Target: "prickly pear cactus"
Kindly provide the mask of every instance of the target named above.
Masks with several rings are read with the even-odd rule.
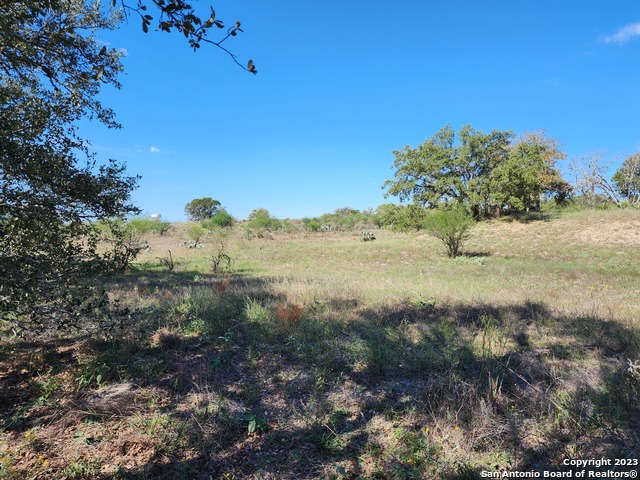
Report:
[[[372,241],[376,239],[376,237],[374,233],[367,231],[362,231],[361,238],[361,240],[365,242],[370,241]]]

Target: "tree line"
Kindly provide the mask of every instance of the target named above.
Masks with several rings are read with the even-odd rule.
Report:
[[[405,213],[417,218],[424,214],[420,209],[463,207],[476,219],[540,210],[543,202],[552,201],[557,205],[564,205],[571,199],[588,202],[597,197],[610,201],[618,205],[639,203],[640,198],[640,153],[626,159],[609,181],[606,176],[606,168],[594,158],[583,166],[579,161],[572,164],[576,179],[573,186],[563,178],[557,166],[558,162],[567,158],[557,141],[541,132],[533,132],[518,136],[511,131],[494,130],[486,134],[466,124],[456,133],[448,124],[416,148],[406,146],[401,150],[394,151],[394,178],[385,182],[386,196],[394,196],[414,206]],[[394,207],[386,207],[383,214],[388,216],[394,211]]]

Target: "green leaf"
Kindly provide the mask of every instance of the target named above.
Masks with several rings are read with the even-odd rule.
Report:
[[[142,29],[144,33],[148,33],[148,23],[147,21],[143,21],[142,25]]]

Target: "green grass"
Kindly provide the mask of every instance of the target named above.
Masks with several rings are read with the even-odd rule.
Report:
[[[498,220],[476,224],[460,258],[448,259],[440,243],[425,235],[376,232],[377,241],[362,243],[357,232],[275,234],[273,238],[247,240],[239,232],[230,239],[227,252],[234,260],[232,272],[211,275],[208,260],[214,247],[204,236],[202,250],[177,247],[187,237],[188,225],[176,225],[169,235],[149,237],[152,251],[141,255],[135,272],[110,281],[111,296],[129,309],[112,330],[57,339],[5,340],[0,347],[4,389],[0,396],[5,420],[0,437],[0,477],[41,475],[65,478],[264,478],[268,474],[278,478],[476,478],[480,471],[509,466],[514,469],[561,469],[556,458],[623,457],[638,448],[640,381],[626,362],[640,355],[640,279],[640,239],[636,235],[640,211],[569,212],[549,219]],[[170,249],[177,264],[173,272],[161,268],[156,258]],[[91,442],[73,441],[77,431]]]

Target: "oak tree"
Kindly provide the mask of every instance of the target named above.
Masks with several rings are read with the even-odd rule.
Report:
[[[46,0],[16,0],[3,2],[0,18],[0,279],[0,319],[19,329],[31,324],[39,324],[45,328],[75,323],[90,314],[106,315],[106,297],[95,284],[95,277],[124,264],[118,257],[129,254],[120,248],[123,232],[118,226],[124,218],[138,211],[129,198],[139,177],[127,175],[123,165],[113,160],[100,164],[96,163],[88,141],[79,135],[77,126],[81,119],[95,119],[110,128],[119,128],[114,112],[100,103],[98,94],[106,84],[119,89],[118,75],[122,70],[121,53],[99,40],[98,34],[119,27],[122,21],[139,15],[144,33],[154,21],[158,30],[168,32],[176,30],[184,35],[195,50],[206,42],[223,50],[239,63],[223,42],[242,31],[239,21],[227,29],[212,9],[201,19],[189,4],[181,0],[124,1]],[[99,225],[109,223],[113,249],[98,248],[103,232]],[[208,34],[211,29],[221,30],[221,38],[213,41]],[[256,73],[254,63],[250,61],[243,69]]]
[[[514,142],[514,134],[510,131],[494,130],[487,134],[474,129],[469,125],[462,126],[456,137],[455,132],[448,124],[417,148],[406,146],[402,151],[394,151],[395,158],[393,166],[396,170],[394,177],[382,186],[387,189],[386,196],[398,196],[401,201],[408,201],[429,208],[458,206],[466,208],[475,218],[525,211],[540,208],[540,199],[543,194],[561,201],[570,193],[569,186],[561,177],[555,165],[564,155],[554,140],[546,137],[541,133],[528,134]]]
[[[110,127],[117,127],[113,112],[100,104],[97,95],[103,85],[110,84],[118,88],[117,74],[122,70],[119,53],[98,42],[94,35],[96,29],[114,29],[120,20],[115,12],[106,12],[98,5],[69,0],[44,2],[26,1],[6,3],[0,21],[0,275],[0,318],[20,327],[29,322],[57,326],[70,322],[104,304],[105,298],[91,284],[90,279],[100,272],[109,271],[114,255],[102,254],[97,249],[100,233],[94,222],[104,218],[123,217],[138,210],[130,203],[130,193],[137,183],[137,177],[127,176],[123,166],[114,161],[97,166],[86,143],[77,133],[77,122],[84,117],[95,118]]]
[[[211,219],[218,211],[221,204],[220,202],[209,197],[195,199],[186,204],[185,208],[185,212],[191,221],[203,221]]]

